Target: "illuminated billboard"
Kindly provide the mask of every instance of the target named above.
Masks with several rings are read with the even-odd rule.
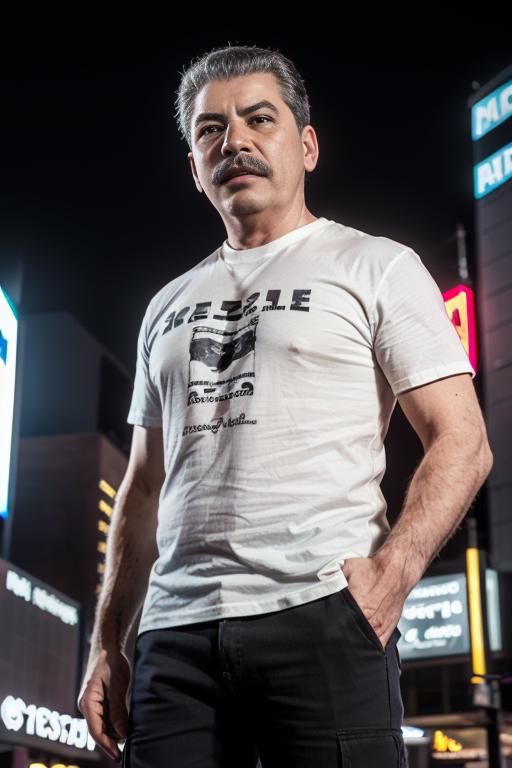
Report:
[[[16,377],[16,362],[18,319],[16,310],[5,291],[0,285],[0,516],[7,519],[9,512],[9,483],[11,460],[11,452],[13,429],[14,401]]]
[[[90,734],[85,719],[76,714],[76,700],[78,695],[80,604],[10,563],[0,559],[0,614],[2,618],[2,630],[0,634],[0,741],[43,751],[74,759],[81,757],[98,758],[95,743]]]
[[[465,572],[421,579],[406,599],[399,625],[401,636],[398,643],[398,649],[402,659],[411,661],[435,657],[445,657],[470,654],[470,637],[467,595],[467,581]],[[485,580],[487,611],[487,621],[489,629],[489,649],[494,652],[502,648],[497,571],[486,569]]]

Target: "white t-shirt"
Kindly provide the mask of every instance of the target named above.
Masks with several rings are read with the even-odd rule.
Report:
[[[226,241],[198,264],[160,289],[149,302],[140,329],[133,396],[127,422],[145,426],[162,426],[166,475],[159,498],[157,540],[159,555],[152,568],[138,632],[223,618],[277,611],[334,593],[348,584],[341,570],[346,558],[372,555],[382,544],[390,529],[380,485],[386,466],[384,440],[398,393],[453,374],[475,373],[457,333],[448,316],[440,290],[418,255],[404,244],[320,217],[262,246],[236,251]]]

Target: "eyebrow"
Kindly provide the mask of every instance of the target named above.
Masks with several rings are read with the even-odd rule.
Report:
[[[263,100],[255,104],[243,108],[237,111],[238,116],[245,116],[250,113],[260,109],[268,109],[274,112],[279,117],[279,111],[276,106],[267,100]],[[197,116],[194,122],[194,126],[197,127],[202,122],[209,120],[217,120],[221,121],[226,117],[222,113],[204,112]]]

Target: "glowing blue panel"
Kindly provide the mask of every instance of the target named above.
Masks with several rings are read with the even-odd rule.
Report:
[[[472,131],[472,136],[473,140],[477,140],[486,134],[512,115],[512,80],[511,80],[497,88],[473,106],[471,111]]]
[[[8,514],[8,500],[13,422],[16,367],[17,334],[18,324],[17,314],[6,293],[0,286],[0,516],[7,518]]]
[[[473,170],[474,193],[474,197],[478,199],[483,197],[491,192],[498,187],[509,181],[512,176],[512,143],[509,143],[476,165]]]

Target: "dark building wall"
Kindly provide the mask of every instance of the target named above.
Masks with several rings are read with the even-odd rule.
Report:
[[[102,431],[124,451],[128,452],[132,428],[126,421],[132,390],[133,378],[120,362],[106,349],[68,312],[50,312],[24,316],[24,338],[20,433],[21,438],[39,435],[56,435]]]
[[[100,489],[100,481],[104,480],[116,491],[126,471],[127,457],[100,432],[25,438],[20,441],[18,472],[16,513],[14,518],[11,561],[81,603],[82,607],[84,637],[87,643],[92,629],[97,598],[97,590],[102,578],[99,568],[106,558],[100,548],[106,541],[108,531],[99,521],[109,523],[109,518],[105,511],[105,505],[113,506],[114,498]]]

